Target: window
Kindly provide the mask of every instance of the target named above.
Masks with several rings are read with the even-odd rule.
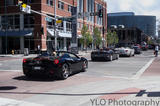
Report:
[[[77,56],[73,54],[69,54],[70,57],[74,59],[75,59],[79,58]]]
[[[6,0],[6,6],[16,5],[16,0]]]
[[[60,1],[58,1],[58,8],[63,10],[64,8],[64,3]]]
[[[24,17],[24,28],[33,28],[34,26],[34,18],[32,14],[25,14]]]
[[[80,30],[81,26],[80,28],[80,23],[79,21],[77,26]]]
[[[50,6],[53,6],[53,0],[47,0],[47,4]]]
[[[10,29],[19,29],[20,27],[20,16],[18,15],[9,15],[6,17],[7,16],[2,16],[2,22],[1,20],[2,24],[2,28],[5,29],[6,27],[5,26],[7,25],[7,28]],[[7,22],[6,23],[6,21],[7,21]]]
[[[72,10],[72,6],[68,5],[68,11],[71,12]]]
[[[29,3],[33,3],[35,1],[33,0],[23,0],[23,2],[29,4]]]
[[[71,22],[66,22],[66,29],[67,31],[71,31],[72,29],[72,27]]]

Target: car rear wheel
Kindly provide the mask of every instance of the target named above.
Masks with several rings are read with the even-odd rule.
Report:
[[[70,72],[69,71],[69,66],[66,64],[64,64],[63,63],[62,68],[61,72],[62,70],[61,75],[61,79],[63,79],[63,80],[68,78]]]
[[[26,77],[30,78],[31,76],[31,74],[27,71],[29,70],[23,69],[23,73]]]
[[[83,64],[82,68],[83,66],[82,71],[83,72],[85,72],[87,68],[88,63],[86,62],[88,61],[84,61]]]

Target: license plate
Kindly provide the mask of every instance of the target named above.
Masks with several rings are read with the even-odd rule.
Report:
[[[40,70],[42,68],[40,67],[34,67],[35,70]]]

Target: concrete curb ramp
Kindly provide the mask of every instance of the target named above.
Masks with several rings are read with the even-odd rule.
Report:
[[[44,106],[44,105],[33,103],[22,101],[12,99],[4,98],[0,98],[0,106]]]

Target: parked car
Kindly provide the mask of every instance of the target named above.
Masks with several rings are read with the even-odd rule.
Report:
[[[61,79],[66,79],[73,73],[79,71],[85,71],[88,67],[88,62],[86,58],[77,56],[76,54],[68,52],[63,51],[59,51],[54,54],[54,55],[50,53],[44,53],[38,56],[33,58],[29,58],[23,59],[23,73],[28,77],[35,75],[40,75],[44,76],[44,75],[57,77]]]
[[[142,46],[141,44],[141,49],[145,51],[148,50],[148,45],[147,44],[145,45],[144,43]]]
[[[133,46],[135,53],[136,54],[141,54],[141,48],[138,46]]]
[[[91,59],[92,61],[99,60],[106,60],[111,61],[117,59],[119,59],[119,55],[118,51],[110,49],[102,49],[100,50],[92,51],[91,54]]]
[[[127,47],[119,47],[121,48],[117,48],[115,49],[119,51],[119,56],[130,56],[128,57],[133,56],[134,56],[134,54],[135,50],[133,48]]]

